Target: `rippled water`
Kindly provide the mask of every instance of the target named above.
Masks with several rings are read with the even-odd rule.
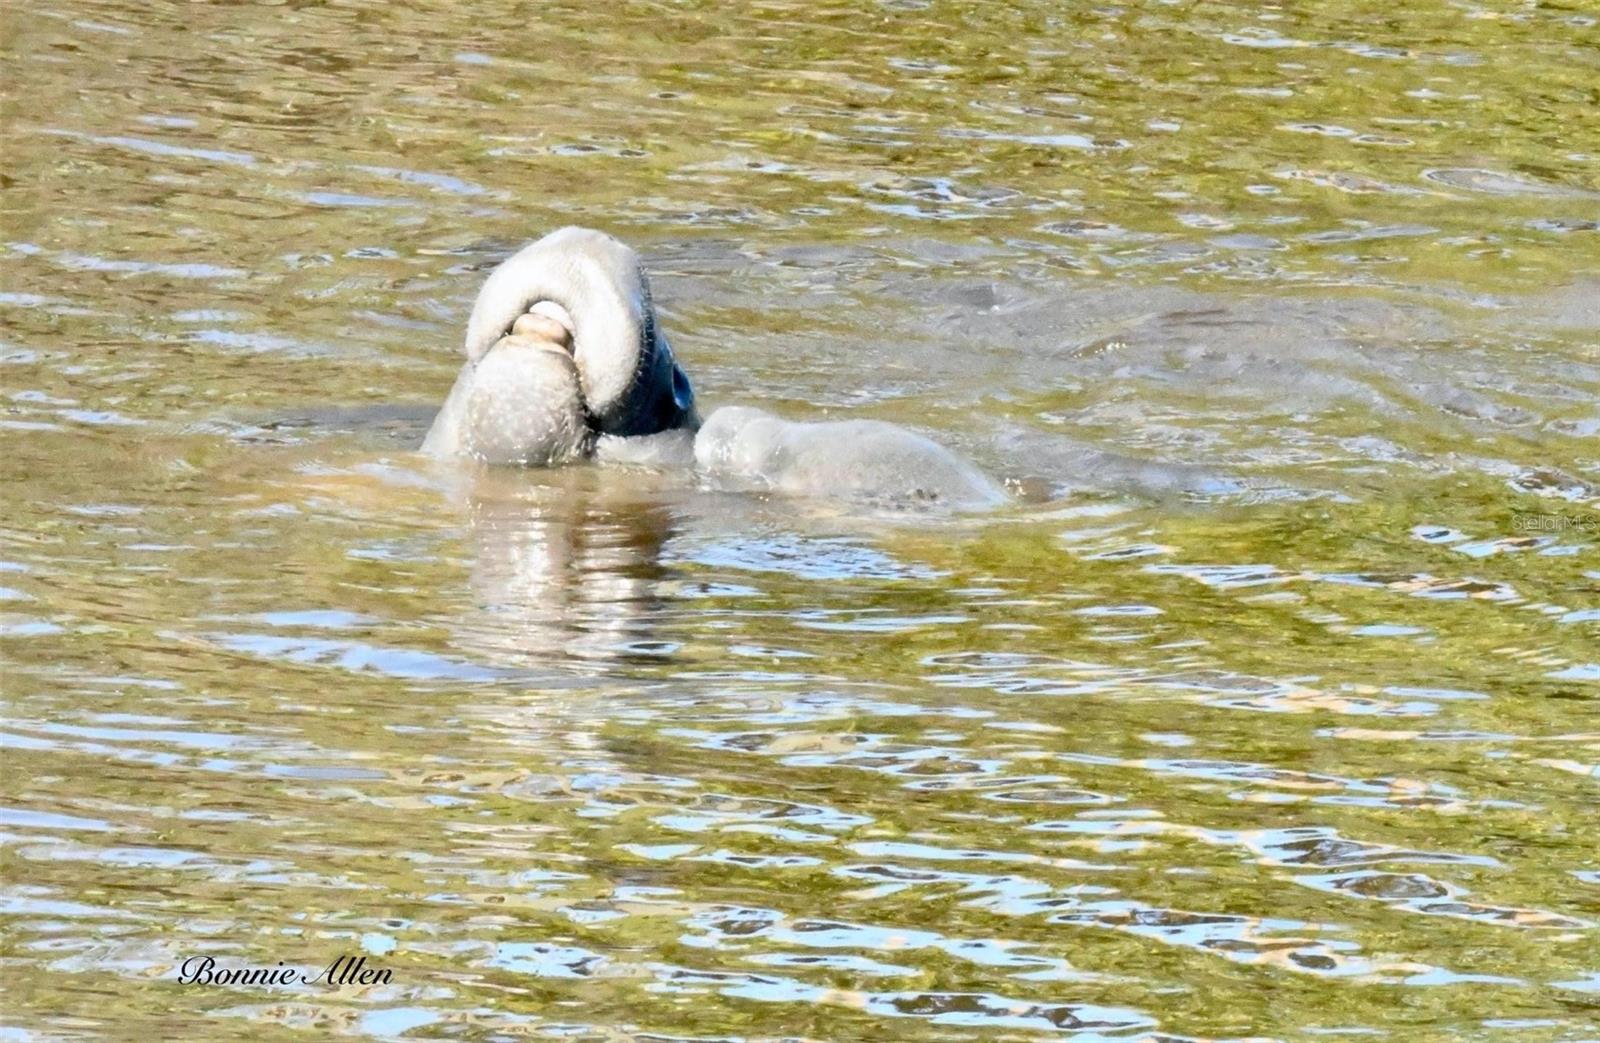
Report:
[[[1,650],[4,656],[3,1039],[603,1038],[607,1039],[1334,1038],[1564,1040],[1600,1037],[1600,219],[1600,31],[1589,3],[1317,4],[564,4],[10,5],[4,20]],[[882,417],[925,429],[1038,495],[990,518],[890,517],[713,492],[683,477],[581,469],[452,483],[409,452],[456,370],[460,327],[483,272],[522,240],[572,221],[607,228],[644,250],[677,348],[707,403],[762,403],[792,416]],[[315,968],[356,952],[394,972],[388,986],[202,987],[175,980],[182,959]]]

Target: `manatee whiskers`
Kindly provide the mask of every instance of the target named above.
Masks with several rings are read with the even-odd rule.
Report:
[[[556,340],[515,333],[498,339],[475,366],[473,386],[465,398],[458,424],[462,453],[485,463],[530,466],[546,466],[570,462],[587,456],[593,444],[575,362],[569,350]]]

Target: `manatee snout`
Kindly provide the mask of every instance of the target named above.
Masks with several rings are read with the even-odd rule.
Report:
[[[587,457],[600,435],[629,438],[697,427],[693,390],[656,323],[649,288],[636,253],[614,238],[586,228],[563,228],[529,245],[498,266],[481,287],[466,328],[465,365],[423,444],[423,451],[437,457],[467,457],[494,464],[548,466]]]

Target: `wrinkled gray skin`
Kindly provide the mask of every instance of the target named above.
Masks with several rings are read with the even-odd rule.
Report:
[[[784,420],[758,408],[733,406],[718,409],[698,432],[694,447],[696,464],[705,475],[798,496],[843,496],[882,501],[917,502],[964,508],[993,506],[1007,499],[1006,493],[972,464],[927,438],[885,422],[866,420],[803,423]]]
[[[495,268],[480,291],[469,319],[465,343],[466,363],[423,444],[422,451],[437,457],[470,457],[487,463],[543,466],[589,457],[602,438],[628,438],[675,430],[693,430],[698,424],[691,386],[655,322],[648,285],[635,252],[614,238],[589,229],[568,226],[532,243]],[[538,302],[555,302],[571,320],[572,354],[563,362],[560,349],[508,334],[516,320]]]
[[[657,467],[696,465],[704,476],[720,482],[802,496],[838,496],[969,508],[996,505],[1007,498],[1003,490],[966,461],[925,437],[880,421],[797,423],[748,407],[720,408],[701,429],[689,382],[656,325],[645,276],[633,251],[608,235],[581,228],[563,228],[526,247],[495,269],[481,289],[469,321],[465,347],[468,359],[423,444],[423,451],[439,458],[469,457],[489,464],[551,466],[586,458]],[[553,302],[571,334],[571,355],[557,343],[510,332],[520,317],[540,302]]]

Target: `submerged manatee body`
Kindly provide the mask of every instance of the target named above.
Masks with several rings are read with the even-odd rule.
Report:
[[[467,361],[424,442],[423,451],[437,457],[467,457],[488,463],[542,466],[587,457],[600,437],[628,438],[697,427],[692,388],[655,321],[648,284],[636,253],[618,240],[596,231],[568,226],[521,249],[492,272],[477,296],[464,340]],[[524,324],[541,313],[558,323],[559,334],[550,336],[548,323]]]
[[[715,478],[745,482],[787,494],[806,496],[840,496],[905,503],[927,503],[967,508],[997,505],[1007,498],[1003,490],[973,465],[930,439],[889,423],[870,420],[794,423],[753,407],[723,407],[712,414],[695,438],[695,460],[701,471]]]

